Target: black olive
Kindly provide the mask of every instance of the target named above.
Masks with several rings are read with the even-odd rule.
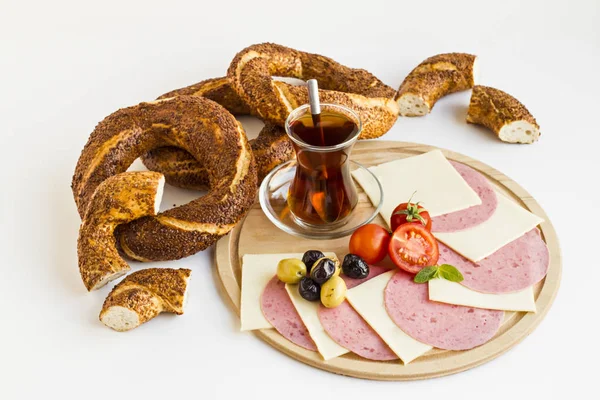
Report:
[[[332,277],[336,271],[336,266],[334,261],[328,258],[321,258],[314,264],[310,274],[310,276],[317,284],[321,285]]]
[[[343,273],[347,276],[351,278],[358,279],[362,279],[366,278],[369,274],[369,267],[367,263],[359,256],[354,254],[347,254],[343,260],[342,269]]]
[[[298,286],[299,294],[305,299],[309,301],[316,301],[320,299],[320,286],[309,277],[303,277],[300,281]]]
[[[309,250],[304,253],[302,260],[306,266],[307,268],[307,273],[310,274],[310,272],[315,262],[321,258],[325,257],[324,253],[318,250]]]

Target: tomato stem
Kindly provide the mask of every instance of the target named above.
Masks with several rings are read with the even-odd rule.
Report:
[[[424,219],[420,214],[419,203],[410,203],[410,198],[409,200],[406,210],[400,210],[392,215],[406,215],[406,221],[411,223],[415,219],[421,222],[424,226],[428,225]],[[412,195],[411,198],[412,200]]]

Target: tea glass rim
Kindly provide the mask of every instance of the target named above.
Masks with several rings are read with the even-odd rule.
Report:
[[[362,122],[360,117],[356,112],[349,108],[338,104],[328,103],[321,103],[321,107],[330,107],[340,109],[349,114],[354,118],[358,128],[354,135],[343,142],[336,145],[328,146],[317,146],[309,144],[295,137],[291,134],[290,127],[291,122],[297,119],[301,112],[310,108],[310,104],[305,104],[291,111],[285,122],[285,130],[288,136],[292,141],[303,149],[318,152],[330,152],[346,148],[356,142],[362,130]]]

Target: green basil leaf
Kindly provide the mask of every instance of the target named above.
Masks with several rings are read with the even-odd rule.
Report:
[[[414,278],[414,282],[417,283],[424,283],[436,277],[438,272],[438,267],[436,266],[428,266],[419,271],[419,272]]]
[[[464,278],[461,272],[455,267],[451,265],[447,264],[443,264],[439,266],[439,275],[443,278],[449,281],[454,282],[460,282],[464,280]]]

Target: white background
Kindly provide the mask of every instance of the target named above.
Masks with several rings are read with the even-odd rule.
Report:
[[[358,2],[296,1],[194,1],[187,5],[164,1],[0,1],[0,79],[1,187],[0,370],[0,398],[153,398],[266,398],[289,399],[441,398],[500,398],[567,395],[590,399],[597,388],[598,330],[598,269],[599,181],[600,1],[362,1]],[[384,138],[431,144],[461,152],[497,168],[524,186],[542,204],[558,231],[564,259],[562,285],[555,303],[542,324],[523,342],[503,356],[476,369],[440,379],[408,383],[372,382],[333,375],[304,365],[282,355],[248,333],[240,333],[237,319],[218,293],[213,275],[213,249],[181,261],[157,265],[193,268],[190,299],[185,316],[163,315],[128,334],[115,333],[98,322],[99,309],[110,287],[88,294],[77,271],[76,242],[79,220],[69,186],[77,158],[95,124],[113,111],[203,79],[223,75],[234,54],[246,46],[266,40],[331,57],[349,66],[365,68],[395,88],[419,61],[438,52],[467,51],[480,56],[481,82],[505,90],[523,101],[541,124],[542,138],[532,146],[500,143],[489,131],[464,123],[469,92],[444,97],[426,118],[401,118]],[[181,200],[189,194],[169,190],[162,207]],[[261,124],[245,119],[250,135],[256,134]]]

